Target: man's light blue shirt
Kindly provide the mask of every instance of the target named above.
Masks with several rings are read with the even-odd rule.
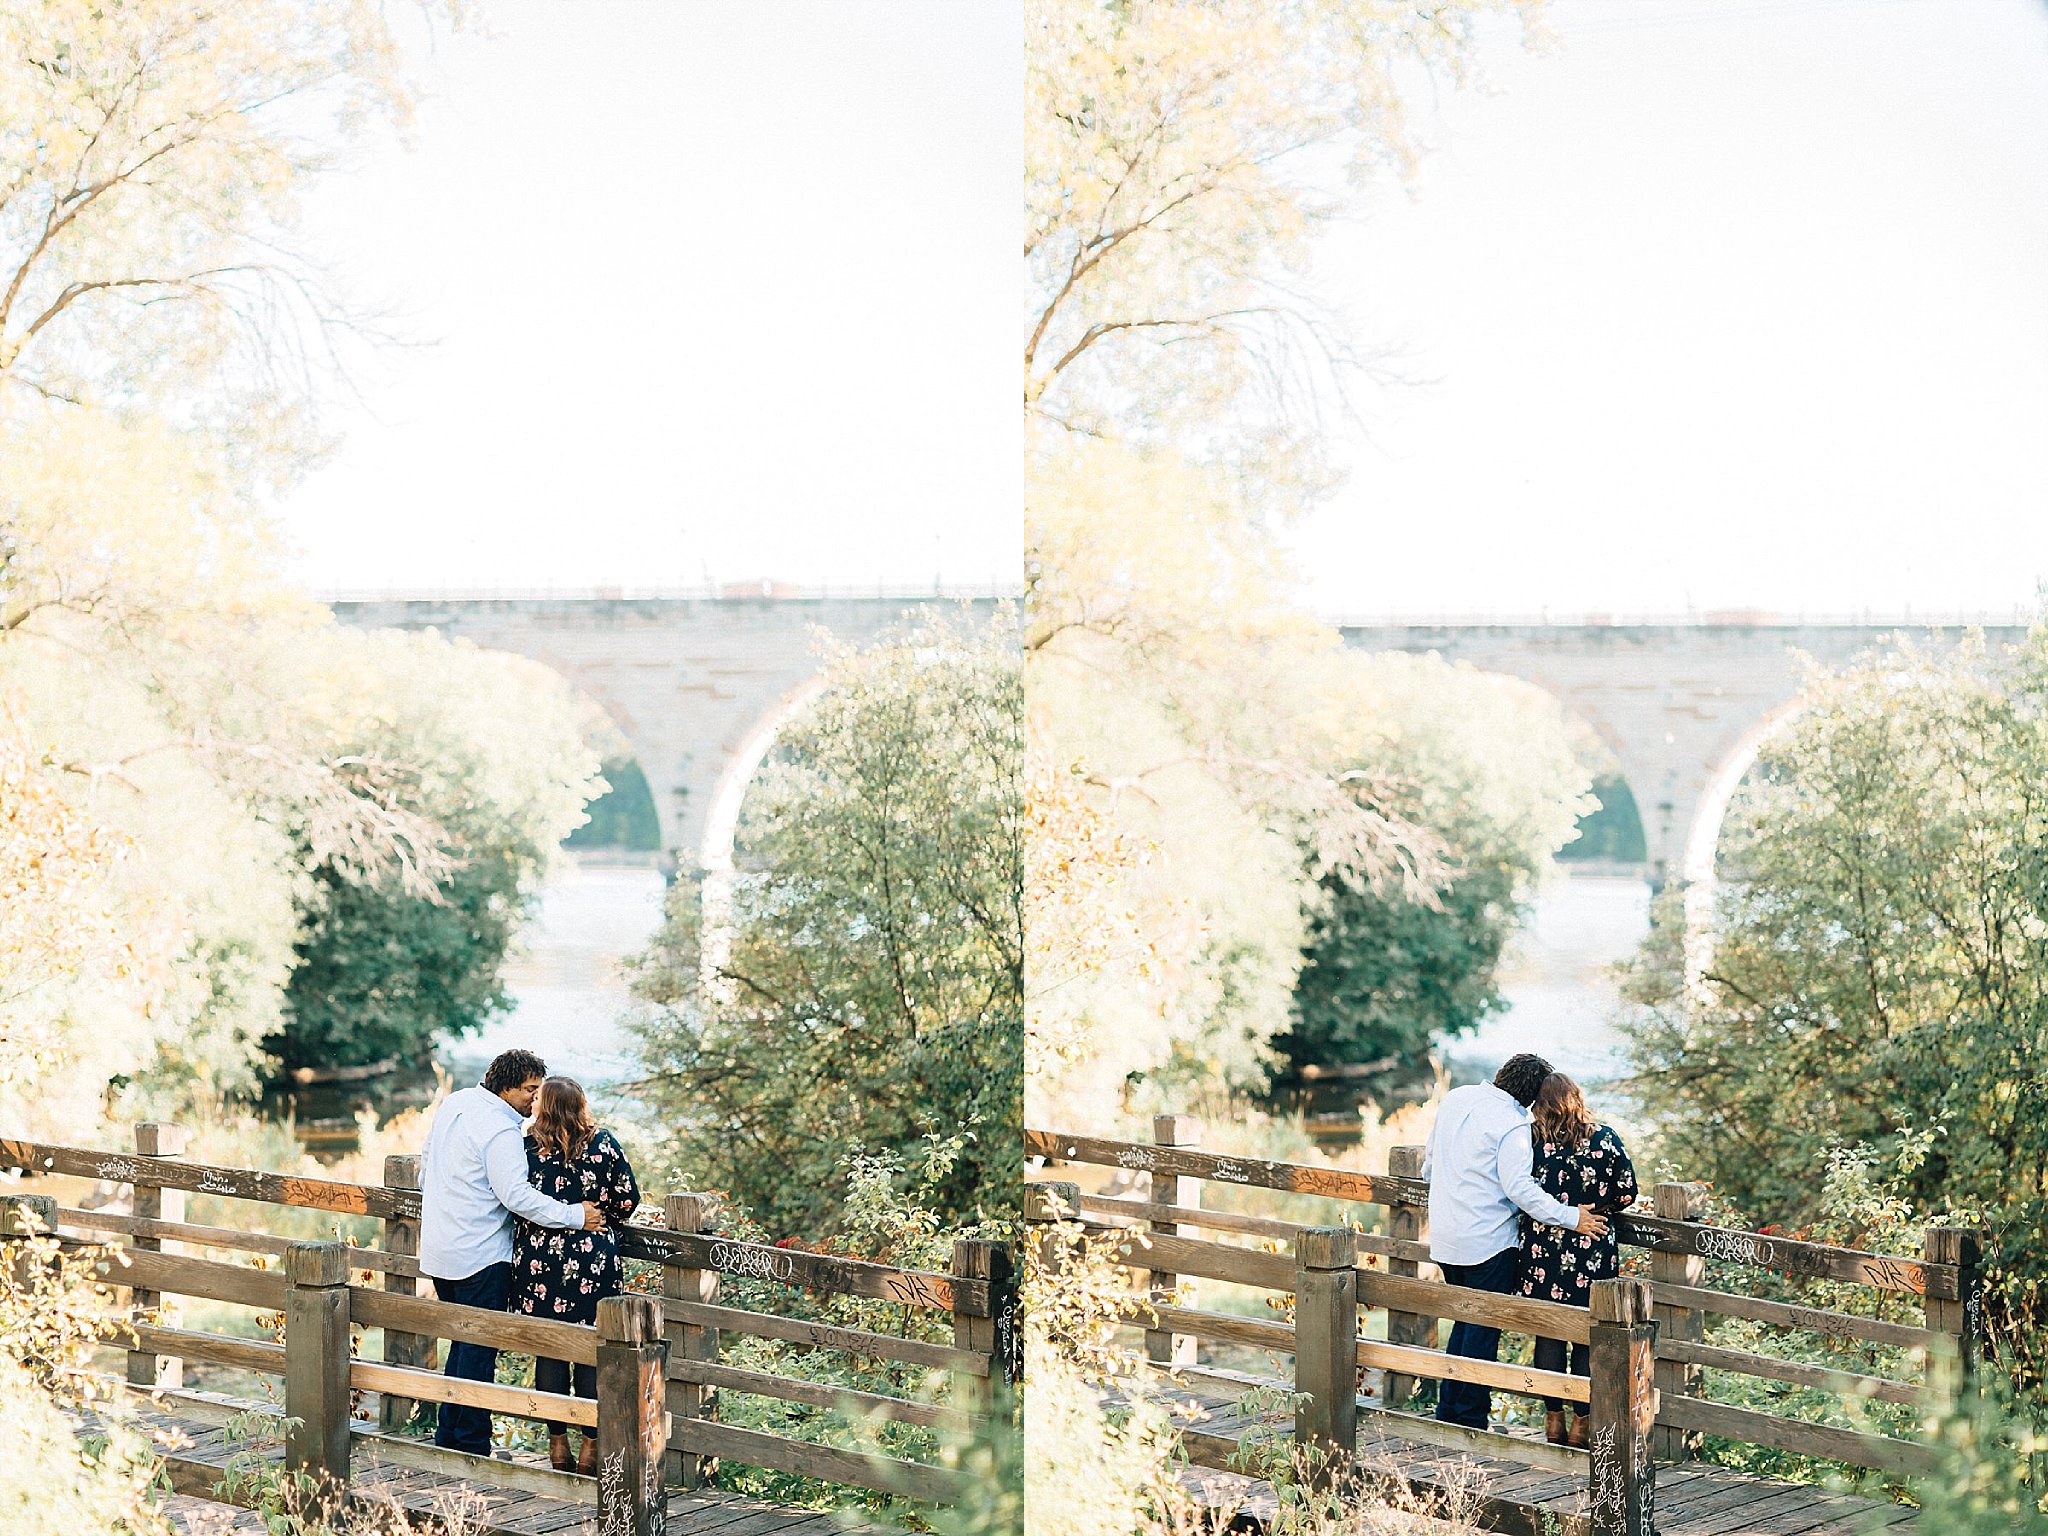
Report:
[[[1440,1263],[1475,1265],[1519,1243],[1518,1209],[1545,1225],[1576,1227],[1580,1213],[1546,1193],[1533,1177],[1533,1150],[1529,1112],[1510,1095],[1489,1082],[1452,1089],[1441,1105],[1428,1142],[1422,1174],[1429,1180],[1429,1242],[1432,1258]]]
[[[418,1258],[421,1273],[433,1278],[463,1279],[513,1257],[514,1215],[549,1228],[581,1228],[584,1207],[552,1200],[530,1184],[519,1113],[495,1093],[477,1086],[453,1093],[438,1109],[423,1147],[421,1175],[423,1207]]]

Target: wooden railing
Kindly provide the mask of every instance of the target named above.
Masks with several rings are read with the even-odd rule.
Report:
[[[1648,1253],[1649,1276],[1596,1283],[1589,1310],[1453,1287],[1430,1275],[1421,1148],[1394,1148],[1385,1175],[1203,1152],[1190,1116],[1158,1116],[1152,1143],[1027,1130],[1026,1153],[1045,1162],[1121,1170],[1136,1186],[1125,1193],[1084,1193],[1077,1184],[1049,1181],[1032,1187],[1027,1207],[1042,1243],[1065,1217],[1111,1242],[1120,1261],[1140,1275],[1133,1311],[1149,1362],[1233,1387],[1276,1387],[1299,1395],[1294,1436],[1352,1450],[1359,1411],[1404,1438],[1586,1477],[1594,1531],[1647,1536],[1656,1461],[1691,1457],[1706,1434],[1905,1475],[1929,1469],[1931,1453],[1913,1442],[1713,1401],[1703,1388],[1707,1370],[1814,1389],[1843,1398],[1938,1406],[1960,1393],[1981,1349],[1980,1234],[1956,1228],[1930,1230],[1920,1259],[1905,1259],[1719,1227],[1702,1220],[1704,1189],[1693,1184],[1658,1184],[1650,1204],[1616,1218],[1621,1243]],[[1591,1404],[1590,1453],[1513,1436],[1467,1430],[1397,1410],[1418,1379],[1469,1382],[1510,1393]],[[1837,1370],[1708,1343],[1707,1319],[1725,1317],[1911,1351],[1920,1381]],[[1707,1286],[1707,1264],[1725,1269],[1836,1281],[1870,1292],[1910,1294],[1922,1303],[1920,1327]],[[1590,1378],[1452,1357],[1437,1347],[1440,1319],[1462,1320],[1590,1346]],[[1205,1208],[1201,1191],[1210,1183],[1374,1207],[1384,1233]],[[1191,1306],[1189,1293],[1204,1279],[1292,1297],[1292,1324]],[[1291,1376],[1266,1378],[1204,1369],[1204,1346],[1243,1345],[1294,1357]],[[1240,1445],[1195,1433],[1185,1437],[1191,1460],[1220,1467],[1240,1460]],[[1358,1400],[1358,1378],[1368,1368],[1385,1373],[1380,1406]],[[1364,1336],[1361,1312],[1386,1312],[1385,1341]],[[1288,1244],[1289,1253],[1264,1252],[1229,1239]]]
[[[15,1140],[0,1142],[0,1168],[132,1187],[129,1212],[65,1205],[43,1193],[0,1196],[0,1243],[41,1228],[70,1248],[109,1248],[100,1275],[131,1294],[126,1379],[137,1388],[177,1392],[186,1362],[202,1362],[282,1378],[288,1461],[346,1481],[353,1445],[373,1442],[380,1457],[462,1476],[466,1457],[396,1435],[418,1403],[455,1404],[595,1429],[602,1475],[594,1479],[524,1467],[516,1474],[537,1491],[600,1505],[605,1530],[657,1531],[664,1487],[703,1487],[724,1460],[935,1503],[955,1503],[964,1489],[958,1474],[927,1462],[855,1452],[719,1421],[719,1393],[746,1394],[961,1433],[991,1412],[994,1382],[1013,1366],[1014,1304],[1009,1250],[989,1241],[956,1242],[950,1274],[907,1269],[724,1238],[714,1195],[667,1195],[663,1224],[618,1227],[622,1254],[660,1266],[661,1295],[631,1293],[601,1302],[595,1327],[458,1306],[418,1294],[419,1159],[390,1157],[381,1187],[187,1162],[177,1126],[138,1125],[134,1154]],[[721,1341],[744,1336],[910,1367],[949,1383],[927,1397],[863,1391],[721,1363]],[[743,1277],[796,1291],[875,1298],[950,1317],[950,1344],[725,1304],[722,1278]],[[596,1400],[444,1377],[432,1368],[443,1338],[592,1366],[599,1372]],[[376,1248],[186,1221],[185,1197],[191,1193],[375,1220]],[[206,1300],[282,1316],[282,1342],[183,1328],[177,1299]],[[350,1325],[383,1330],[382,1360],[350,1359]],[[262,1268],[166,1250],[166,1245],[257,1255]],[[353,1391],[379,1394],[377,1423],[350,1419]],[[507,1464],[493,1461],[485,1481],[504,1482]]]

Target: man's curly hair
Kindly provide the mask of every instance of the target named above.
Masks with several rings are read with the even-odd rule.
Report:
[[[1545,1079],[1553,1070],[1551,1064],[1542,1057],[1526,1053],[1511,1056],[1500,1068],[1494,1079],[1494,1086],[1507,1093],[1526,1109],[1534,1103]]]
[[[531,1080],[548,1076],[546,1064],[536,1053],[522,1049],[513,1049],[501,1053],[491,1060],[484,1075],[482,1086],[490,1092],[502,1094],[506,1089],[515,1088]]]

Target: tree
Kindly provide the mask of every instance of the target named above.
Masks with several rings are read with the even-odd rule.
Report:
[[[263,1043],[285,1069],[366,1064],[391,1059],[422,1066],[436,1046],[475,1029],[508,1005],[501,970],[559,843],[582,820],[584,803],[602,791],[595,754],[584,744],[574,695],[558,675],[537,663],[429,635],[387,632],[365,635],[335,629],[323,633],[306,660],[333,694],[355,701],[352,716],[335,723],[344,750],[380,752],[407,765],[403,804],[441,830],[450,843],[450,870],[423,896],[393,878],[365,877],[318,856],[301,836],[301,856],[311,871],[281,1029]]]
[[[1405,69],[1465,75],[1475,19],[1486,12],[1530,9],[1525,0],[1382,3],[1378,0],[1203,0],[1033,0],[1026,6],[1024,395],[1027,414],[1093,436],[1172,442],[1199,459],[1247,468],[1318,464],[1329,402],[1361,363],[1345,319],[1315,298],[1308,273],[1312,234],[1345,208],[1336,170],[1347,167],[1353,184],[1413,162],[1400,77]]]
[[[1377,775],[1415,785],[1420,819],[1445,840],[1448,874],[1432,901],[1419,901],[1339,873],[1325,874],[1294,996],[1294,1021],[1276,1044],[1294,1066],[1384,1060],[1413,1064],[1443,1042],[1471,1029],[1499,1008],[1498,964],[1553,856],[1573,837],[1576,818],[1593,803],[1564,712],[1550,696],[1528,684],[1427,658],[1386,655],[1359,659],[1353,710],[1371,725],[1372,740],[1362,751]]]
[[[661,931],[640,965],[635,990],[652,1005],[640,1027],[647,1099],[661,1118],[674,1187],[724,1187],[774,1230],[815,1236],[830,1230],[836,1167],[855,1148],[909,1153],[931,1129],[969,1128],[973,1138],[937,1193],[948,1217],[959,1222],[1013,1207],[1019,1117],[1023,950],[1022,700],[1011,617],[982,633],[959,621],[909,627],[864,652],[832,654],[823,693],[788,730],[746,798],[736,851],[742,869],[707,932],[702,886],[678,881]]]
[[[1939,656],[1904,645],[1810,684],[1802,716],[1768,742],[1732,806],[1720,851],[1720,881],[1701,930],[1685,938],[1674,903],[1633,966],[1628,991],[1641,1009],[1631,1028],[1634,1088],[1688,1174],[1709,1179],[1753,1217],[1795,1225],[1812,1213],[1818,1171],[1831,1149],[1867,1147],[1917,1210],[1984,1214],[2001,1240],[2008,1314],[2040,1319],[2047,1269],[2037,1239],[2048,1217],[2048,807],[2048,629],[2036,628],[2022,648],[1989,658],[1978,643]],[[1687,943],[1700,974],[1688,982]]]
[[[229,9],[197,8],[177,0],[22,0],[0,11],[0,412],[22,398],[159,410],[173,420],[231,425],[244,469],[259,470],[272,430],[314,399],[357,321],[316,264],[289,250],[299,191],[352,132],[405,119],[411,98],[389,12],[373,0],[252,0]]]

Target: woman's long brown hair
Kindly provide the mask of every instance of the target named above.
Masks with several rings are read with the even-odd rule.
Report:
[[[566,1163],[580,1159],[596,1132],[596,1125],[589,1111],[584,1091],[578,1082],[568,1077],[553,1076],[545,1079],[536,1099],[533,1132],[536,1143],[544,1154],[553,1154]]]
[[[1538,1140],[1556,1145],[1568,1151],[1577,1149],[1591,1137],[1596,1125],[1586,1106],[1581,1090],[1574,1080],[1562,1073],[1552,1072],[1543,1081],[1531,1109],[1534,1128]]]

